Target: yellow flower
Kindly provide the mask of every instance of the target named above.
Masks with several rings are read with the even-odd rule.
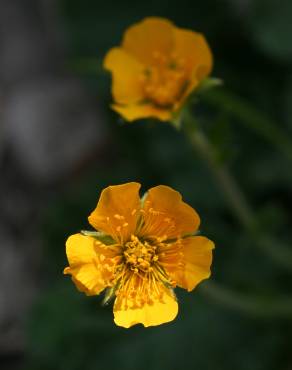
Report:
[[[169,20],[156,17],[150,17],[128,28],[124,35],[121,46],[112,48],[107,54],[104,61],[104,67],[112,73],[112,90],[114,101],[113,109],[122,115],[128,122],[141,118],[152,117],[164,121],[171,120],[174,114],[178,112],[189,95],[199,84],[205,78],[210,74],[212,67],[212,55],[208,45],[203,35],[186,29],[177,28]]]
[[[209,277],[212,257],[213,242],[202,236],[195,236],[194,232],[198,229],[200,221],[199,217],[195,210],[182,201],[181,195],[170,187],[161,185],[150,189],[142,199],[139,198],[140,184],[133,182],[120,185],[110,186],[103,190],[96,208],[89,217],[89,222],[98,232],[86,232],[70,236],[66,243],[66,251],[70,267],[65,268],[64,273],[69,274],[79,290],[89,295],[97,295],[107,288],[105,295],[105,301],[115,297],[114,310],[114,319],[116,324],[127,328],[141,322],[145,327],[157,325],[171,321],[176,317],[178,310],[178,304],[172,288],[179,286],[191,292],[200,281]]]

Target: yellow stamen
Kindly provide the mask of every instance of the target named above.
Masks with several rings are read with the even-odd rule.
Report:
[[[158,106],[165,107],[173,106],[182,96],[189,82],[188,79],[188,70],[186,61],[182,58],[175,58],[173,57],[169,58],[156,51],[153,53],[154,65],[146,67],[140,79],[142,83],[146,99],[148,99]]]
[[[124,247],[124,253],[125,262],[132,271],[136,271],[136,269],[145,272],[149,271],[149,269],[156,259],[154,261],[156,246],[152,245],[146,241],[140,241],[138,237],[132,235],[131,240],[126,243]]]

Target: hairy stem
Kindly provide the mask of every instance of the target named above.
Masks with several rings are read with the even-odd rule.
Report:
[[[272,144],[290,160],[292,160],[292,141],[288,134],[282,131],[278,124],[253,107],[249,102],[244,100],[244,99],[233,94],[224,89],[217,90],[211,90],[207,93],[201,95],[202,100],[227,112],[233,116],[239,119],[239,122],[255,132]]]
[[[195,123],[193,118],[189,111],[185,111],[184,118],[184,130],[193,147],[197,152],[208,167],[234,215],[249,234],[254,241],[256,246],[263,252],[271,258],[277,263],[283,267],[291,271],[292,267],[292,250],[288,247],[281,244],[277,243],[261,229],[251,208],[247,200],[232,176],[228,170],[218,158],[215,149],[206,136]]]
[[[206,297],[212,300],[218,304],[231,309],[256,318],[263,318],[270,319],[274,318],[281,319],[292,319],[292,298],[283,296],[281,297],[261,297],[241,293],[221,285],[213,281],[208,281],[200,286],[199,291]]]

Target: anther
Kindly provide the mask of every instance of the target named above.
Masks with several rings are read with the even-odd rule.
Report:
[[[124,218],[124,216],[117,214],[115,214],[114,217],[119,220],[123,220]]]

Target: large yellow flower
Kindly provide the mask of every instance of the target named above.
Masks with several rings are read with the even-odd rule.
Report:
[[[214,243],[205,237],[193,235],[199,227],[200,220],[198,215],[193,208],[183,202],[180,194],[169,187],[161,185],[150,189],[146,195],[140,200],[139,195],[140,184],[132,182],[115,186],[110,186],[103,190],[96,208],[89,217],[89,222],[98,232],[88,232],[73,235],[69,237],[66,243],[66,251],[70,267],[65,268],[64,273],[69,274],[79,290],[89,295],[97,295],[107,288],[105,295],[105,301],[115,296],[114,311],[114,319],[116,324],[127,328],[140,322],[146,327],[160,324],[171,321],[176,317],[178,310],[178,304],[172,288],[178,286],[191,291],[201,281],[209,277]]]
[[[112,90],[114,101],[113,109],[122,115],[126,120],[131,121],[141,118],[153,117],[163,121],[171,120],[174,114],[178,112],[187,97],[212,70],[212,55],[208,45],[203,35],[186,29],[177,28],[169,20],[155,17],[150,17],[128,28],[124,35],[121,46],[112,48],[107,54],[104,61],[104,67],[112,73]]]

